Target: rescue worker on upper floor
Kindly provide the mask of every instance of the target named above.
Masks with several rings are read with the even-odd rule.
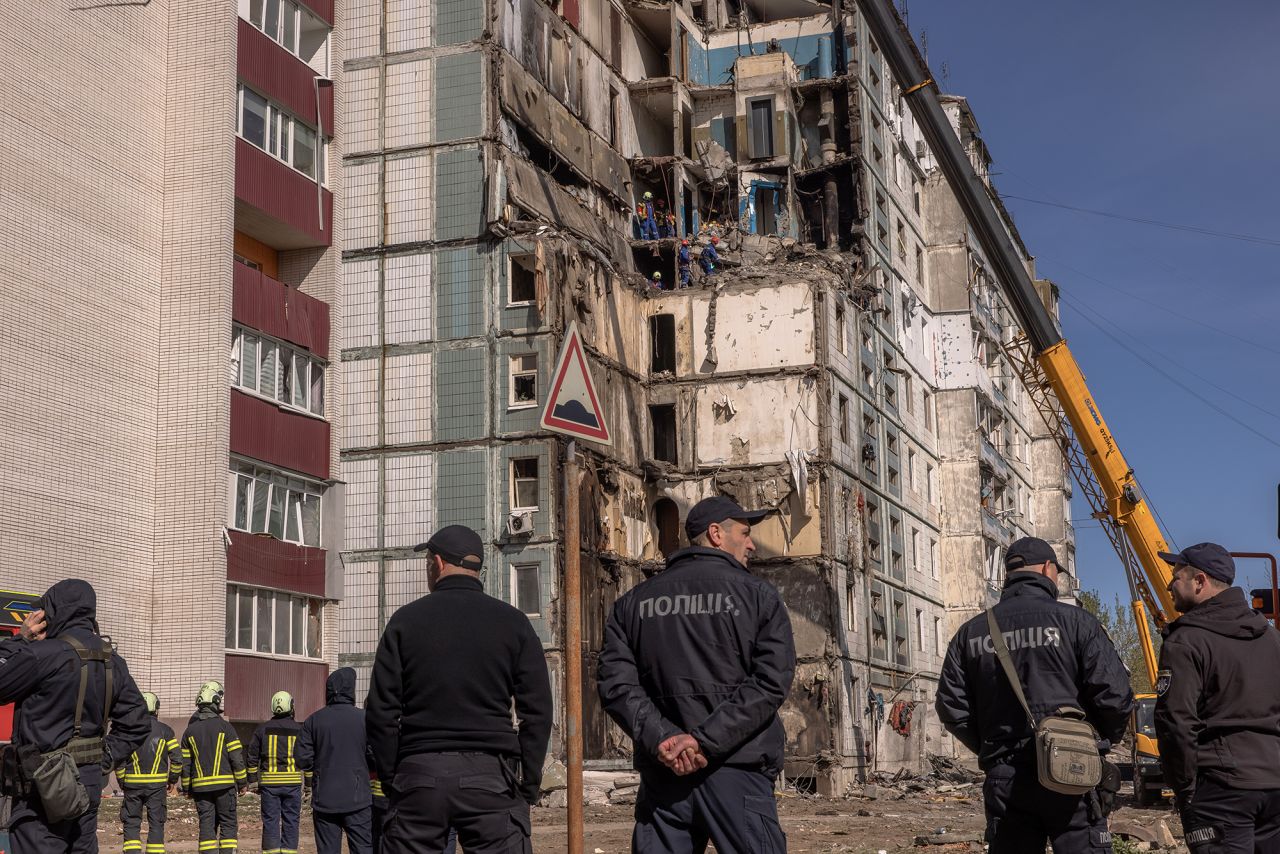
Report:
[[[976,754],[987,775],[983,790],[990,854],[1024,854],[1043,851],[1047,839],[1057,854],[1112,851],[1107,821],[1119,783],[1118,772],[1112,765],[1101,786],[1081,796],[1050,791],[1039,783],[1033,731],[1023,708],[1005,674],[984,612],[967,621],[949,643],[936,695],[936,710],[945,729]],[[1006,577],[1000,601],[992,608],[1029,706],[1038,721],[1066,706],[1081,710],[1104,742],[1098,746],[1103,753],[1124,736],[1134,701],[1127,670],[1098,620],[1083,608],[1058,601],[1060,568],[1052,547],[1042,539],[1027,536],[1011,544],[1005,558]]]
[[[272,718],[257,728],[247,749],[248,782],[255,785],[260,796],[262,823],[262,854],[297,854],[300,815],[302,800],[303,773],[297,762],[297,748],[301,727],[295,719],[295,707],[292,695],[286,691],[278,691],[270,698]]]
[[[717,248],[720,238],[716,235],[712,235],[709,244],[703,247],[699,259],[700,266],[705,276],[712,276],[715,272],[715,266],[719,259]]]
[[[13,799],[8,830],[13,854],[97,854],[97,811],[106,776],[146,740],[150,731],[145,704],[123,660],[100,633],[96,619],[96,592],[86,581],[71,579],[55,583],[41,598],[39,608],[26,617],[17,636],[0,640],[0,704],[15,704],[12,742],[4,751],[2,791]],[[82,786],[73,802],[42,803],[29,774],[58,750],[65,750],[75,765],[66,765],[71,788]],[[50,813],[67,812],[65,820],[55,821]]]
[[[302,725],[297,754],[298,764],[310,778],[313,792],[312,809],[317,854],[339,854],[344,830],[350,854],[369,854],[372,850],[372,798],[365,733],[365,712],[355,706],[356,673],[351,667],[343,667],[329,675],[326,685],[326,706],[312,714]]]
[[[167,795],[176,792],[183,764],[182,752],[173,730],[158,719],[159,699],[153,692],[142,693],[150,718],[150,736],[115,772],[124,793],[120,811],[125,853],[142,852],[141,829],[144,807],[146,812],[148,830],[145,854],[165,854],[164,831],[167,815]]]
[[[692,258],[689,248],[689,241],[686,237],[681,243],[677,253],[678,283],[679,288],[686,288],[690,286]]]
[[[654,240],[658,239],[657,224],[655,218],[654,204],[652,192],[644,192],[642,201],[638,203],[636,212],[640,227],[641,240]]]
[[[195,800],[199,821],[199,852],[235,852],[238,846],[237,796],[248,787],[246,762],[241,743],[234,729],[222,716],[225,693],[222,684],[216,681],[208,681],[201,686],[196,699],[197,707],[180,742],[183,754],[183,770],[180,782],[182,790]]]

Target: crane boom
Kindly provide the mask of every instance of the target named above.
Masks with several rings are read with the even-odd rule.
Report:
[[[940,105],[936,83],[889,0],[856,0],[871,32],[904,90],[903,95],[931,149],[1026,336],[1011,347],[1025,356],[1019,367],[1034,399],[1037,391],[1051,390],[1072,431],[1067,433],[1055,406],[1041,393],[1039,405],[1052,431],[1056,428],[1073,471],[1117,549],[1134,590],[1135,617],[1148,608],[1159,625],[1178,614],[1168,591],[1171,569],[1157,554],[1169,549],[1150,508],[1141,493],[1133,471],[1119,449],[1052,314],[1043,303],[991,196],[993,190],[978,176]],[[1146,660],[1154,684],[1154,658],[1144,615],[1139,622]]]

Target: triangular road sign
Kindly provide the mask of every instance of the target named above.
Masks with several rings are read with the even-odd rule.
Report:
[[[565,341],[556,365],[549,395],[542,414],[540,425],[543,429],[608,445],[612,444],[602,408],[587,366],[583,346],[575,323],[570,323]]]

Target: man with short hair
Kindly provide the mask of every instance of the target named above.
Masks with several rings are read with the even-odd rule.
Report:
[[[775,587],[746,569],[756,548],[750,530],[769,510],[746,511],[730,498],[718,496],[699,501],[689,512],[685,527],[691,546],[670,555],[665,570],[635,587],[616,602],[606,625],[604,645],[599,658],[599,693],[603,707],[632,739],[634,764],[641,777],[631,849],[636,852],[684,852],[704,850],[709,839],[720,852],[784,852],[786,842],[778,821],[772,783],[782,770],[785,733],[777,712],[789,693],[796,664],[789,614]]]
[[[451,524],[414,549],[429,552],[428,595],[398,609],[389,620],[377,650],[367,704],[367,734],[377,776],[391,803],[381,840],[385,854],[444,851],[452,828],[462,850],[498,854],[531,854],[530,807],[538,798],[554,710],[543,644],[524,612],[485,593],[480,577],[485,549],[478,533],[464,526]]]
[[[1174,567],[1169,587],[1175,608],[1184,613],[1166,627],[1160,655],[1155,721],[1164,772],[1175,794],[1187,843],[1194,854],[1280,851],[1280,685],[1274,677],[1280,670],[1280,634],[1272,629],[1262,615],[1252,610],[1240,589],[1232,586],[1236,569],[1229,551],[1215,543],[1200,543],[1177,553],[1160,553],[1160,557]]]
[[[964,624],[949,644],[936,693],[936,709],[944,728],[976,754],[986,775],[983,792],[990,854],[1023,854],[1043,851],[1047,840],[1057,854],[1112,851],[1107,819],[1119,781],[1114,765],[1098,788],[1078,796],[1051,791],[1039,783],[1033,728],[1002,667],[985,611]],[[1066,706],[1081,711],[1105,743],[1099,749],[1107,749],[1123,737],[1134,701],[1128,674],[1111,641],[1095,617],[1084,609],[1058,601],[1060,567],[1052,547],[1042,539],[1026,536],[1009,545],[1005,558],[1006,577],[1000,600],[992,609],[1032,714],[1039,721]]]

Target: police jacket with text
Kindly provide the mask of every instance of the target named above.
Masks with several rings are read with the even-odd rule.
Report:
[[[486,593],[478,577],[456,574],[442,577],[432,592],[398,609],[388,622],[376,654],[366,707],[368,739],[378,779],[392,787],[398,761],[416,754],[451,751],[487,752],[519,761],[519,794],[530,804],[538,799],[555,710],[543,644],[524,612]],[[512,722],[513,706],[518,725]]]
[[[365,712],[354,705],[356,674],[352,668],[344,667],[332,672],[326,681],[326,706],[312,714],[302,725],[297,748],[297,763],[311,778],[313,791],[312,802],[314,811],[326,813],[349,813],[371,807],[372,798],[365,737],[366,725]]]
[[[1124,735],[1134,700],[1128,673],[1104,629],[1093,615],[1079,607],[1057,601],[1056,584],[1040,574],[1016,571],[1009,573],[995,613],[1030,708],[1037,721],[1065,705],[1083,710],[1101,738],[1115,744]],[[977,755],[983,770],[1002,764],[1034,765],[1033,730],[1003,671],[990,636],[984,612],[966,622],[949,644],[936,695],[936,710],[945,728]]]
[[[616,602],[606,625],[603,648],[599,657],[598,688],[603,707],[633,740],[636,768],[649,773],[669,773],[656,757],[659,744],[672,735],[689,732],[697,740],[710,763],[752,768],[775,778],[782,768],[785,734],[777,712],[789,693],[796,665],[793,638],[787,608],[773,585],[753,575],[731,555],[714,548],[692,547],[671,554],[664,571],[633,588]]]
[[[72,636],[88,649],[101,649],[106,642],[99,636],[96,621],[96,595],[89,584],[75,579],[55,583],[40,601],[47,618],[46,638],[31,642],[15,637],[0,642],[0,704],[15,703],[12,740],[15,745],[32,745],[43,753],[63,747],[72,737],[82,662],[73,647],[59,638]],[[104,662],[90,662],[81,726],[81,738],[105,737],[102,767],[108,771],[124,762],[147,738],[152,728],[144,701],[122,657],[112,652],[112,692],[109,730],[103,717],[106,686]]]
[[[172,728],[151,716],[151,731],[147,739],[116,771],[118,781],[125,789],[158,789],[179,781],[183,763],[182,752]]]
[[[1280,671],[1280,633],[1270,627],[1264,617],[1248,607],[1241,589],[1232,587],[1201,603],[1167,626],[1160,654],[1155,720],[1163,768],[1172,788],[1184,804],[1194,790],[1198,776],[1208,777],[1228,787],[1240,789],[1280,789],[1280,684],[1275,677]]]
[[[295,720],[292,713],[275,717],[258,727],[251,739],[247,752],[248,776],[249,783],[269,787],[300,787],[303,782],[303,771],[297,761],[297,746],[302,725]]]
[[[210,706],[201,704],[191,718],[180,742],[183,756],[183,766],[180,782],[183,791],[195,793],[215,793],[247,785],[247,772],[244,752],[235,728]]]

